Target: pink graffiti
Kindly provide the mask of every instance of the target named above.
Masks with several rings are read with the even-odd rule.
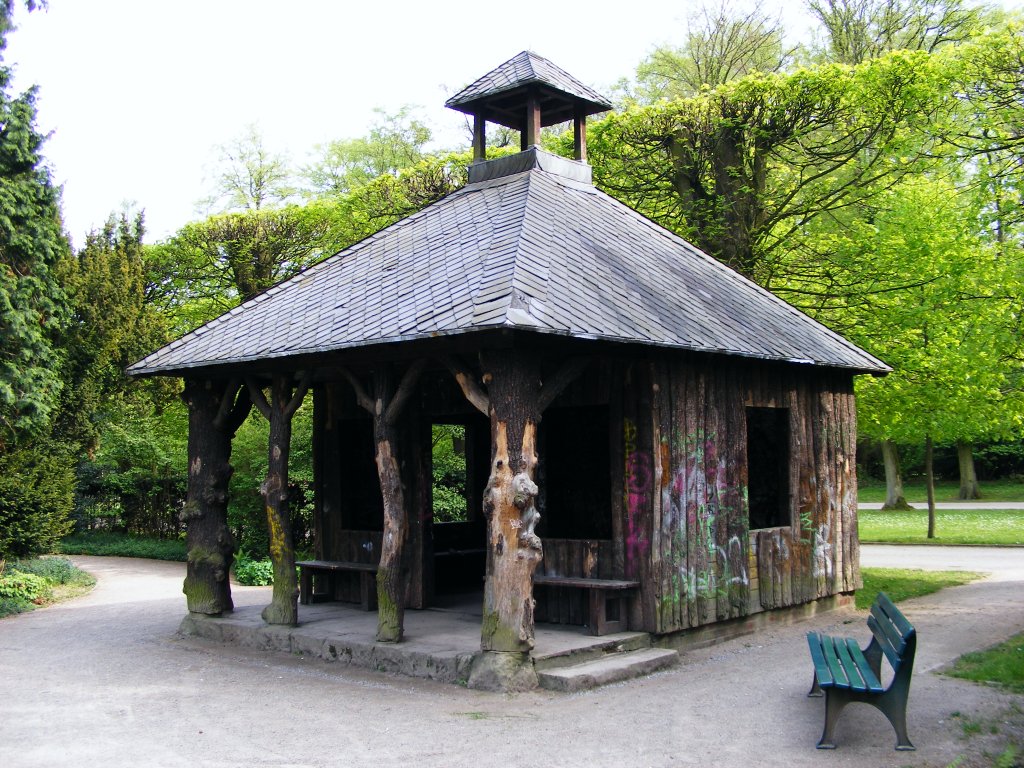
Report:
[[[626,512],[627,521],[626,542],[626,576],[635,577],[640,560],[645,557],[649,549],[650,543],[640,523],[643,507],[653,483],[652,457],[649,452],[636,449],[636,426],[627,418],[624,423],[625,450]]]

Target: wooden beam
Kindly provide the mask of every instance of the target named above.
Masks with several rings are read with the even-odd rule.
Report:
[[[482,110],[474,114],[473,137],[473,158],[474,162],[483,162],[486,158],[486,122]]]
[[[587,158],[586,135],[586,122],[587,114],[581,108],[577,108],[575,116],[574,127],[574,156],[576,160],[585,162]]]
[[[487,394],[480,386],[473,375],[454,357],[445,357],[444,362],[451,372],[467,400],[479,411],[485,416],[489,416],[490,402]]]
[[[589,360],[581,358],[573,358],[565,362],[556,373],[543,382],[543,386],[538,399],[538,408],[541,413],[551,404],[564,389],[578,377],[589,364]]]
[[[541,126],[541,113],[539,101],[536,93],[532,93],[527,96],[526,103],[525,128],[523,135],[524,150],[531,146],[539,144],[540,140]]]

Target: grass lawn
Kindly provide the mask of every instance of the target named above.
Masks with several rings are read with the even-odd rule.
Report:
[[[1017,501],[1024,502],[1024,482],[1013,480],[999,480],[981,482],[982,501],[991,501],[1008,502]],[[862,503],[884,502],[886,490],[884,482],[868,478],[860,478],[858,482],[858,501]],[[904,480],[904,491],[907,501],[912,504],[925,504],[927,500],[924,477],[915,477]],[[959,483],[956,479],[936,481],[935,497],[937,502],[958,502]]]
[[[858,514],[860,540],[864,542],[991,545],[1024,545],[1024,510],[936,510],[936,538],[927,540],[927,508],[908,511],[861,510]]]
[[[957,659],[952,668],[946,671],[948,675],[977,682],[996,684],[1013,693],[1024,693],[1024,633],[1015,636],[1003,643],[985,650],[966,654]]]
[[[946,587],[969,583],[984,576],[980,573],[964,571],[931,571],[907,569],[879,568],[861,568],[864,587],[856,592],[856,607],[862,609],[869,608],[879,592],[883,591],[895,602],[934,593]]]

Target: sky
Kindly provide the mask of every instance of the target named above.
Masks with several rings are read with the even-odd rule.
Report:
[[[217,147],[239,137],[250,124],[257,126],[269,150],[285,154],[297,165],[308,162],[316,144],[364,135],[375,118],[375,107],[391,112],[414,104],[444,147],[460,148],[468,143],[460,114],[442,108],[446,97],[521,51],[533,50],[605,94],[658,45],[678,43],[699,0],[634,0],[613,4],[550,2],[525,6],[464,0],[357,2],[334,0],[176,0],[49,0],[47,10],[29,13],[19,4],[4,60],[15,68],[15,89],[38,85],[38,128],[49,135],[43,151],[56,183],[62,187],[65,225],[75,244],[126,205],[145,210],[149,243],[162,239],[203,214],[199,201],[211,194]],[[797,30],[807,21],[792,1],[784,2],[787,28]]]

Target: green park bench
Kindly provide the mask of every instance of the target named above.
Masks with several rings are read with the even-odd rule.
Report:
[[[886,594],[880,592],[871,608],[867,623],[874,637],[863,651],[854,638],[833,637],[816,632],[809,632],[807,637],[814,666],[814,679],[809,696],[826,696],[825,724],[822,736],[817,745],[818,749],[835,749],[833,731],[843,708],[850,702],[862,702],[874,706],[886,716],[896,732],[896,750],[914,750],[906,731],[906,709],[916,648],[916,631]],[[882,684],[881,662],[884,654],[893,668],[893,678],[887,687]]]

